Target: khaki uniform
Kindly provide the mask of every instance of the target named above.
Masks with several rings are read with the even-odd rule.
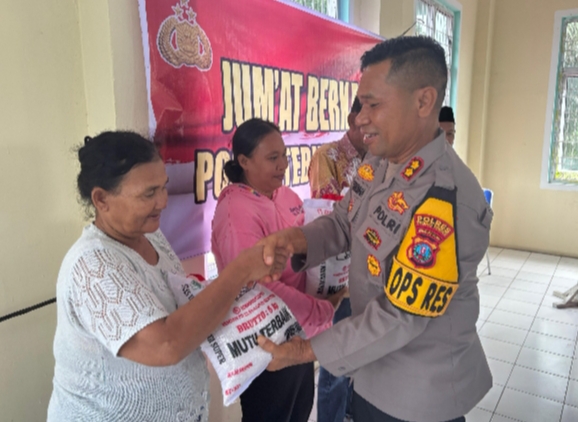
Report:
[[[477,268],[488,247],[492,212],[475,177],[447,143],[443,132],[385,180],[388,162],[375,157],[368,157],[359,169],[351,189],[332,214],[318,219],[302,228],[308,243],[307,255],[293,256],[293,267],[301,270],[318,264],[326,258],[351,249],[350,286],[352,316],[312,339],[311,344],[320,364],[336,376],[347,374],[353,376],[355,391],[380,410],[402,420],[421,422],[436,422],[449,420],[465,415],[481,400],[491,387],[492,378],[476,329],[479,307]]]

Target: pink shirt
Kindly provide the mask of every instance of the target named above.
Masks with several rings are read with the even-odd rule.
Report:
[[[262,238],[277,231],[290,227],[303,225],[303,214],[302,201],[290,188],[283,186],[276,190],[271,200],[244,184],[232,184],[223,190],[219,197],[212,225],[212,249],[219,271],[231,262],[242,250],[253,246]],[[266,286],[283,300],[291,310],[309,338],[326,329],[333,319],[334,309],[329,301],[317,299],[305,293],[306,273],[294,273],[288,262],[280,281],[269,283]]]

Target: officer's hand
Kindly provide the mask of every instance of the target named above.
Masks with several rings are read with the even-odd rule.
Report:
[[[229,264],[234,267],[237,274],[247,274],[248,286],[253,288],[254,281],[259,280],[269,281],[274,278],[276,274],[281,274],[285,266],[289,256],[285,249],[276,248],[272,260],[268,262],[263,259],[263,246],[256,245],[240,252],[238,256]]]
[[[263,336],[258,336],[258,343],[261,348],[273,355],[272,361],[268,365],[267,370],[272,371],[277,371],[286,367],[315,361],[316,359],[309,341],[296,337],[292,338],[291,340],[280,345],[277,345]]]
[[[263,246],[263,259],[266,264],[273,266],[270,277],[268,276],[261,280],[265,282],[278,280],[285,268],[288,260],[293,253],[293,249],[290,238],[287,230],[282,230],[266,237],[260,240],[256,245]]]
[[[349,291],[347,287],[346,287],[335,293],[332,295],[327,297],[327,299],[333,306],[335,310],[337,310],[342,301],[345,297],[349,297]]]

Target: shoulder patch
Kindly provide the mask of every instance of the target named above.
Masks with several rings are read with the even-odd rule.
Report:
[[[423,168],[424,164],[423,158],[415,156],[412,160],[411,160],[401,173],[401,175],[405,180],[409,181]]]
[[[415,315],[427,317],[437,317],[443,315],[458,287],[459,274],[455,225],[455,191],[443,190],[452,195],[446,198],[436,197],[431,189],[423,203],[417,208],[397,254],[393,260],[387,283],[384,289],[386,295],[392,304],[398,308]]]

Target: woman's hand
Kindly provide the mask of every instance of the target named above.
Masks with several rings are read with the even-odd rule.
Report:
[[[306,253],[307,249],[307,244],[306,239],[302,231],[298,228],[295,227],[282,230],[272,234],[260,240],[257,244],[263,246],[263,251],[262,258],[266,263],[270,263],[278,259],[277,255],[287,256],[285,263],[282,267],[281,272],[285,268],[287,260],[295,253],[299,254]],[[274,272],[275,277],[266,281],[277,280],[280,276],[281,273]]]
[[[327,299],[333,306],[336,311],[344,298],[349,296],[348,286],[335,293],[332,295],[327,297]]]
[[[288,260],[290,256],[289,251],[285,248],[275,248],[272,255],[266,262],[263,258],[264,251],[264,245],[258,244],[250,248],[243,250],[231,264],[240,275],[245,277],[246,283],[257,281],[273,281],[279,279],[286,266]]]

